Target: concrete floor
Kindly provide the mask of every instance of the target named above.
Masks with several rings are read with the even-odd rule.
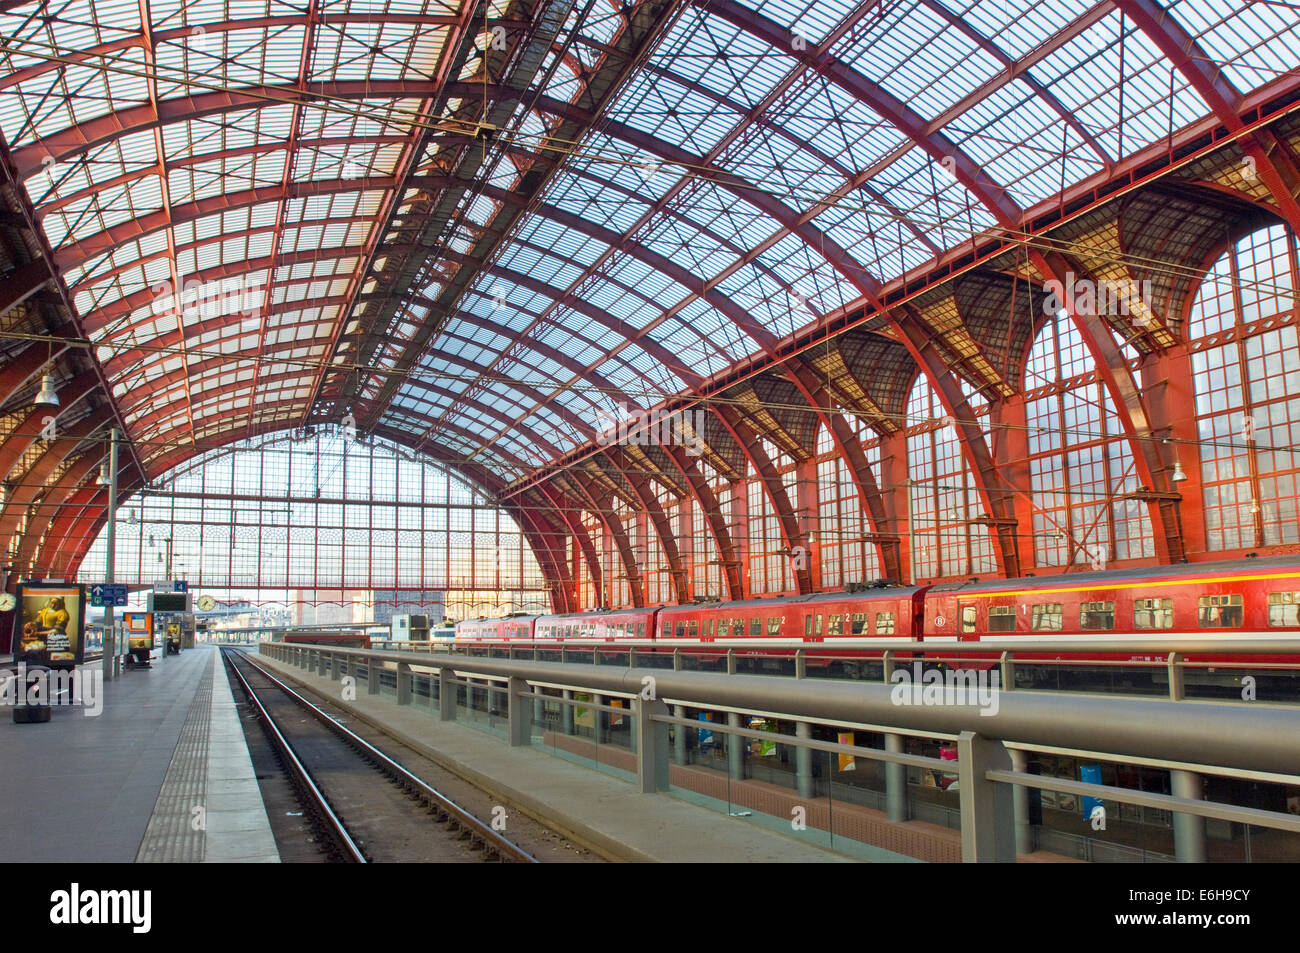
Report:
[[[183,822],[171,824],[175,831],[191,831],[189,853],[177,851],[181,840],[173,836],[171,846],[157,844],[149,859],[164,861],[186,859],[277,859],[259,796],[255,806],[261,811],[264,836],[246,835],[252,805],[241,805],[239,823],[228,813],[234,806],[203,800],[207,830],[193,831],[191,803],[165,805],[159,796],[169,775],[185,774],[204,792],[214,764],[242,782],[240,796],[256,790],[256,779],[238,763],[249,760],[230,692],[214,648],[202,647],[163,659],[156,656],[150,669],[126,671],[104,685],[102,712],[91,716],[84,707],[54,706],[49,724],[14,724],[7,705],[0,712],[0,803],[0,862],[133,862],[141,852],[147,830],[158,832],[164,819],[157,809],[184,810]],[[203,744],[177,746],[192,709],[191,727]],[[200,834],[196,857],[193,834]],[[200,697],[207,707],[194,711]]]

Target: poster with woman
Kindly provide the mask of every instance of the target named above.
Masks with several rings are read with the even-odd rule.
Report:
[[[38,662],[59,667],[80,665],[83,661],[84,647],[84,588],[78,585],[25,583],[18,586],[17,594],[18,604],[15,616],[14,661]]]

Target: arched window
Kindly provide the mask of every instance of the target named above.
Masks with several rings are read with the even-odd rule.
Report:
[[[134,494],[118,507],[115,582],[143,586],[167,577],[189,580],[192,589],[215,593],[244,593],[237,598],[322,604],[343,601],[377,608],[443,602],[450,617],[461,618],[514,611],[547,611],[550,597],[531,548],[513,519],[478,490],[454,474],[382,439],[360,442],[343,433],[323,429],[307,436],[284,433],[242,442],[198,456],[154,486]],[[78,568],[77,577],[90,583],[104,580],[107,535],[102,531]]]
[[[1087,565],[1100,570],[1113,561],[1151,557],[1155,554],[1146,504],[1129,496],[1140,489],[1131,446],[1124,434],[1113,404],[1073,321],[1062,310],[1039,331],[1030,353],[1025,377],[1029,458],[1032,487],[1034,560],[1037,566]]]
[[[986,515],[979,494],[979,484],[965,462],[956,424],[947,416],[937,395],[923,374],[912,388],[907,407],[907,445],[909,478],[912,482],[910,507],[913,529],[913,577],[920,580],[996,573],[998,568],[986,525],[977,521]],[[987,402],[963,383],[963,388],[978,419],[987,420]]]
[[[829,430],[822,426],[819,430],[817,464],[819,517],[817,530],[820,547],[821,585],[826,588],[839,588],[853,582],[874,580],[881,576],[876,545],[867,539],[870,524],[863,513],[855,478],[846,460],[837,450]],[[864,447],[870,466],[879,466],[879,444],[876,435],[854,417],[848,420],[855,431],[854,439],[860,440],[864,432],[873,440]]]
[[[1229,550],[1300,542],[1297,501],[1300,473],[1300,371],[1296,324],[1300,317],[1295,290],[1299,287],[1296,235],[1281,225],[1257,231],[1238,242],[1212,266],[1193,304],[1189,326],[1208,549]]]
[[[748,538],[749,555],[746,588],[752,596],[795,592],[794,561],[801,559],[807,564],[808,554],[792,553],[787,547],[777,509],[757,469],[751,463],[745,485],[747,490]],[[798,476],[795,460],[764,438],[763,447],[782,482],[787,498],[795,508],[798,504]]]

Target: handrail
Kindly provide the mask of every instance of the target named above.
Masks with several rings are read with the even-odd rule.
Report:
[[[653,683],[657,697],[697,703],[701,706],[786,714],[793,720],[821,720],[884,725],[957,735],[966,729],[999,741],[1108,751],[1121,756],[1164,759],[1300,775],[1300,709],[1257,702],[1230,705],[1196,701],[999,691],[996,712],[973,705],[896,704],[896,686],[859,681],[793,679],[767,675],[733,675],[709,672],[456,656],[443,667],[435,655],[415,663],[408,653],[303,644],[261,643],[261,648],[298,648],[312,653],[426,667],[544,683],[582,691],[619,693],[635,698]]]
[[[669,638],[659,639],[578,639],[438,640],[400,644],[434,648],[519,647],[579,650],[674,649],[724,653],[728,649],[764,649],[784,652],[851,651],[974,654],[999,653],[1009,651],[1042,654],[1150,654],[1164,656],[1173,651],[1186,655],[1226,654],[1263,654],[1300,656],[1300,638],[1289,637],[1240,639],[1139,639],[1110,643],[1092,640],[1035,640],[1029,637],[1012,637],[971,642],[829,638],[816,641],[777,639],[718,639],[711,641]]]

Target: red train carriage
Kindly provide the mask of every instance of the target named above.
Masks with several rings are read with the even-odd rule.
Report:
[[[477,619],[458,622],[455,628],[455,640],[492,641],[527,640],[533,638],[534,625],[537,617],[530,616],[515,615],[500,619]]]
[[[1295,638],[1300,636],[1300,563],[1290,556],[1229,562],[1152,567],[1147,569],[1081,573],[1038,578],[1005,579],[933,586],[926,597],[923,639],[927,642],[977,642],[986,638],[1024,637],[1036,641],[1081,641],[1097,643],[1099,651],[1073,657],[1083,661],[1163,661],[1163,655],[1122,651],[1125,642]],[[1273,663],[1297,661],[1289,656],[1219,654],[1198,659],[1207,663]],[[1189,671],[1190,681],[1215,682],[1211,674]],[[1024,662],[1057,657],[1026,655]],[[1230,681],[1234,673],[1218,674],[1217,681]]]
[[[811,650],[810,665],[830,665],[856,675],[865,670],[848,659],[879,657],[870,651],[835,648],[836,641],[875,638],[926,643],[933,655],[956,643],[977,643],[986,638],[1022,637],[1036,641],[1060,640],[1094,642],[1098,650],[1070,656],[1080,661],[1160,662],[1164,655],[1126,650],[1125,643],[1167,640],[1300,638],[1300,561],[1292,556],[1222,562],[911,587],[881,587],[862,591],[688,605],[464,622],[457,625],[457,639],[489,641],[528,639],[588,642],[653,639],[656,651],[683,650],[711,660],[721,659],[723,643],[742,639],[763,642],[761,647],[738,649],[738,654],[788,661],[798,647]],[[1218,654],[1197,659],[1207,664],[1237,663],[1237,668],[1217,672],[1188,669],[1187,682],[1230,683],[1243,673],[1239,666],[1298,662],[1293,656]],[[965,654],[961,665],[984,668],[996,662],[996,654]],[[1057,678],[1066,667],[1028,666],[1035,678]],[[1017,655],[1023,663],[1058,661],[1058,654]],[[1164,679],[1163,667],[1140,669],[1147,684]]]
[[[659,611],[656,641],[666,647],[717,655],[699,647],[734,640],[761,640],[769,647],[737,649],[739,655],[791,656],[797,648],[808,648],[810,644],[822,643],[809,665],[839,664],[833,661],[869,653],[832,650],[836,640],[878,638],[913,641],[919,632],[925,587],[883,587],[854,594],[841,592],[725,603],[704,603],[664,608]]]
[[[608,642],[631,639],[649,639],[653,637],[656,608],[651,608],[621,610],[599,610],[575,614],[543,616],[536,619],[535,634],[536,639],[575,640],[599,640]]]

